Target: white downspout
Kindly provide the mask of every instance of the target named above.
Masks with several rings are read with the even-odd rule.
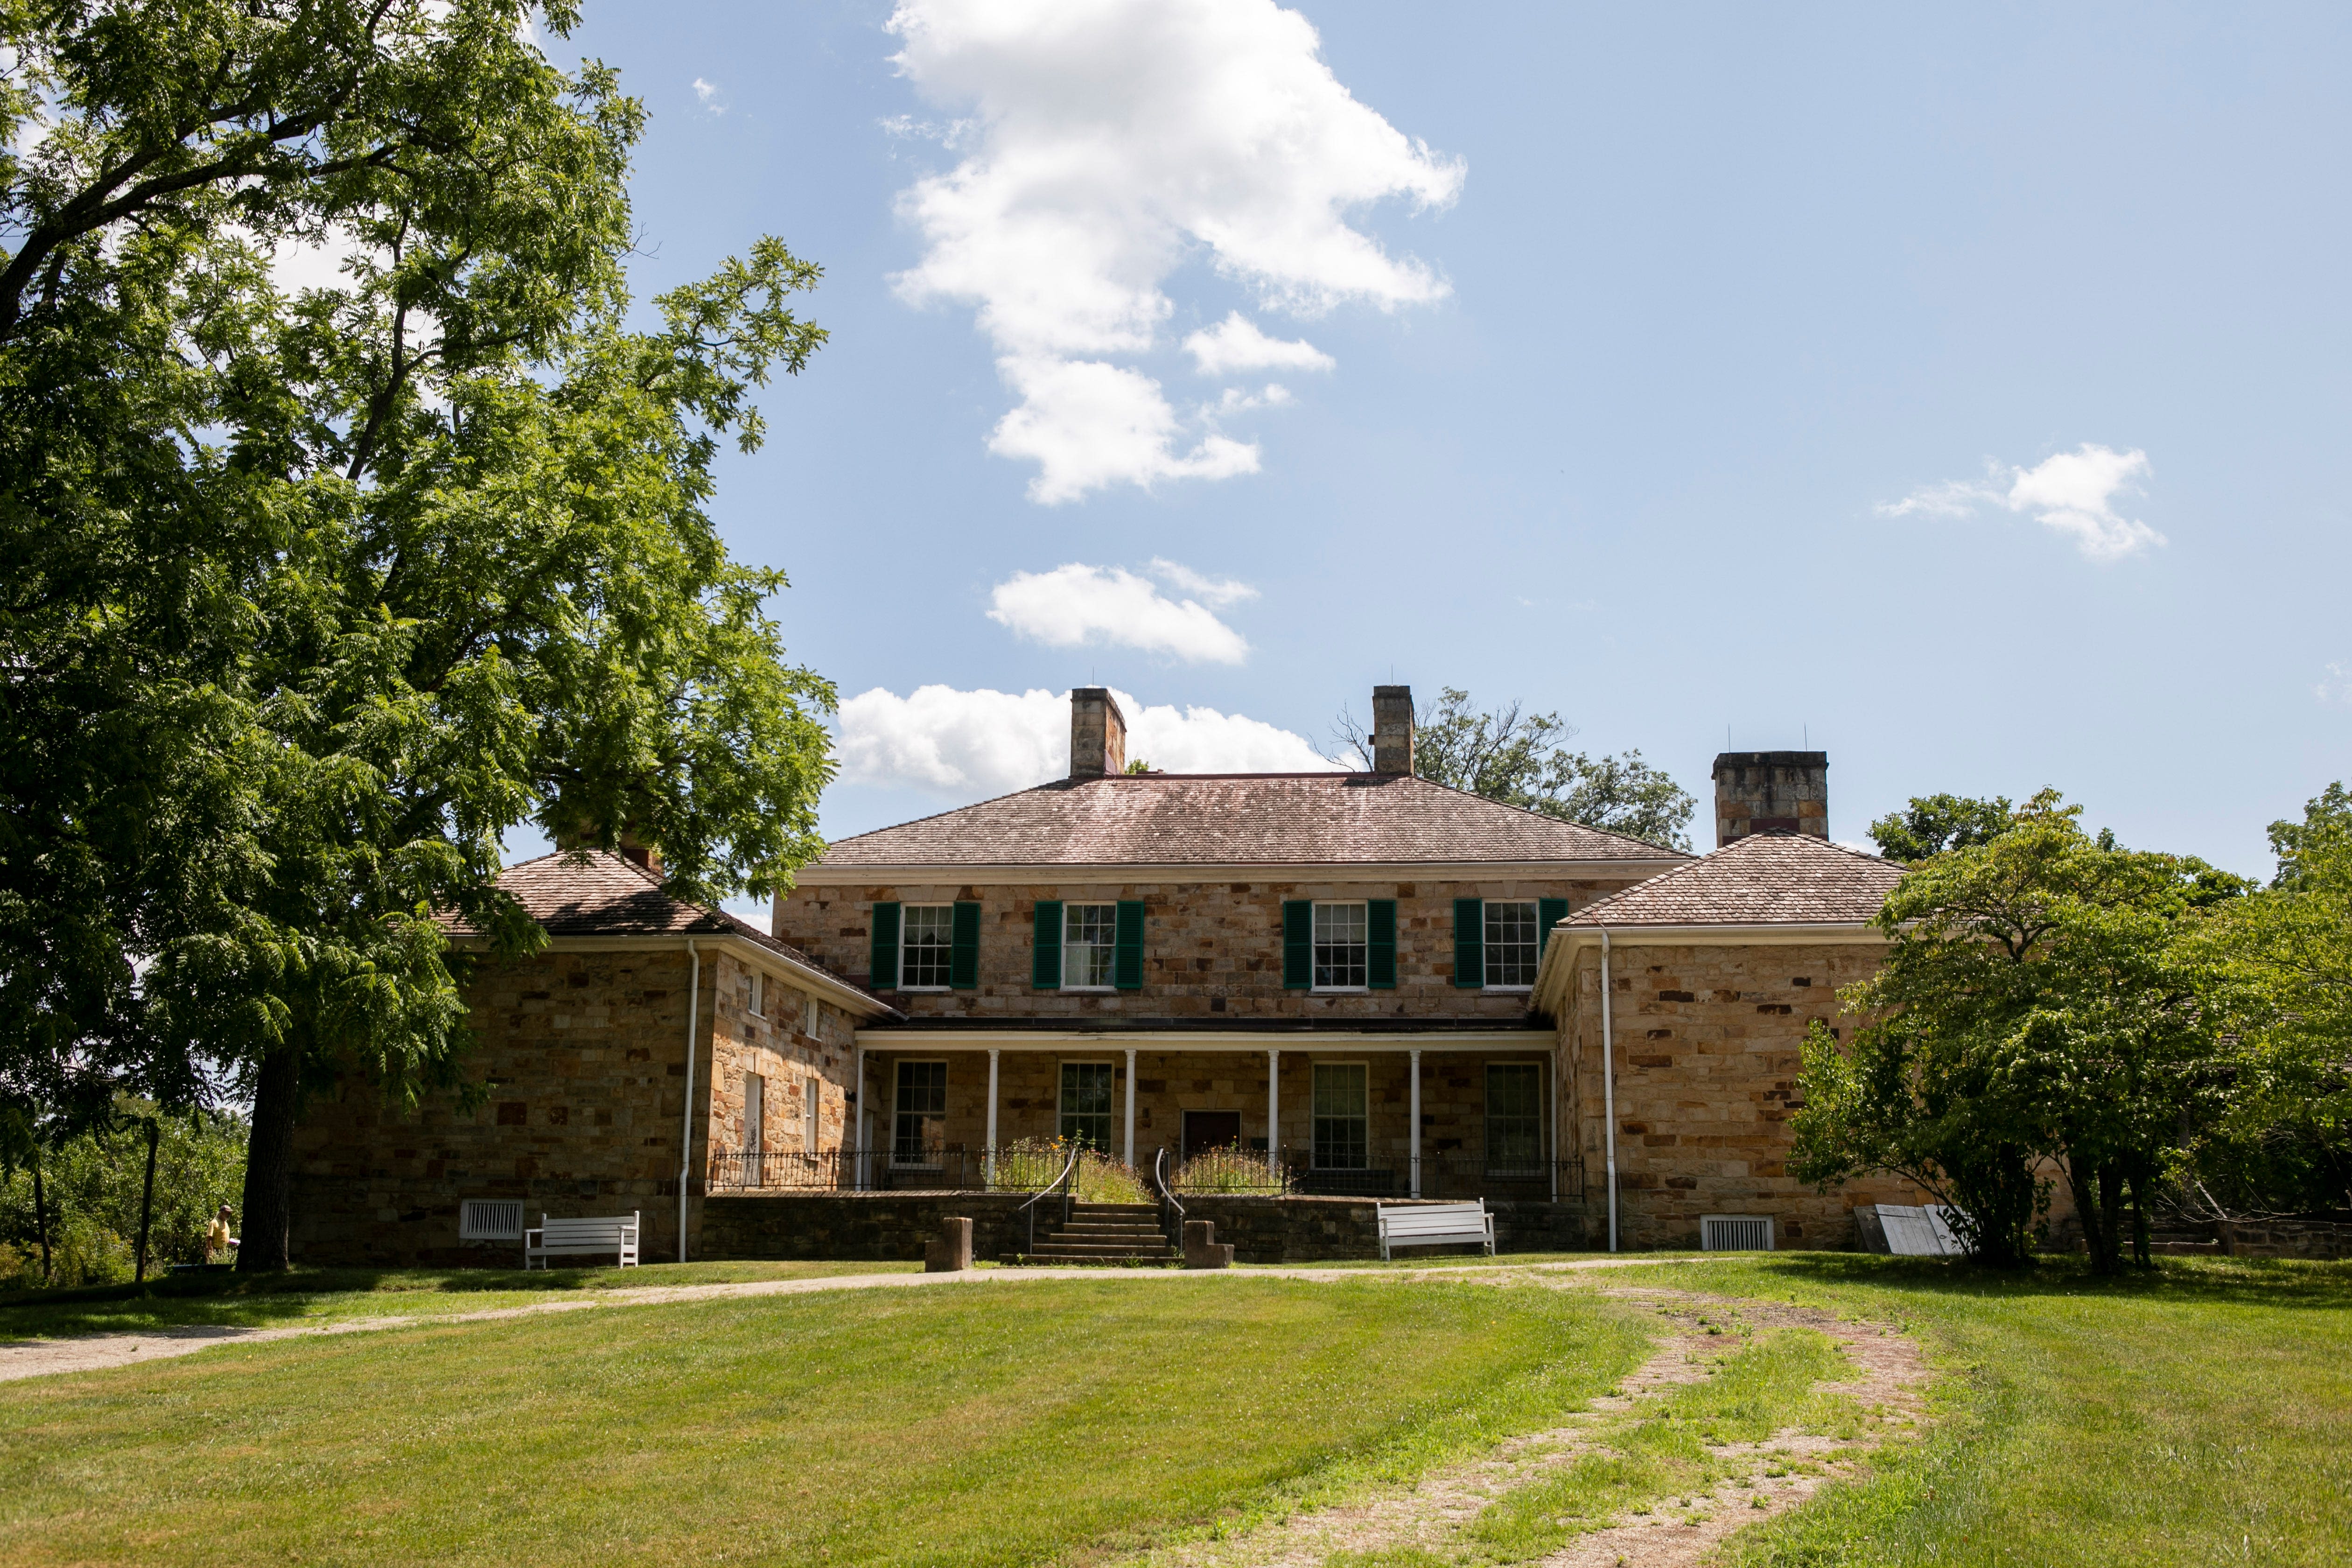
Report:
[[[1278,1126],[1279,1105],[1279,1048],[1269,1048],[1268,1053],[1268,1165],[1269,1182],[1279,1190],[1280,1177]]]
[[[1136,1088],[1137,1049],[1130,1047],[1126,1050],[1126,1092],[1124,1110],[1124,1142],[1123,1162],[1132,1170],[1135,1162]]]
[[[682,1147],[678,1202],[678,1263],[688,1262],[688,1197],[690,1171],[696,1060],[698,1053],[699,958],[696,942],[689,937],[685,943],[690,964],[689,1016],[686,1045],[686,1075],[685,1105],[682,1119]]]
[[[1619,1248],[1619,1213],[1613,1089],[1612,1026],[1610,974],[1609,970],[1610,941],[1605,923],[1600,927],[1601,940],[1600,967],[1606,1156],[1609,1226],[1609,1249],[1612,1254]]]
[[[999,1048],[989,1048],[988,1053],[988,1096],[985,1137],[984,1171],[984,1186],[993,1191],[998,1140]]]
[[[1418,1200],[1423,1194],[1422,1168],[1421,1052],[1420,1047],[1410,1047],[1409,1052],[1409,1069],[1411,1079],[1409,1100],[1411,1124],[1410,1196]]]

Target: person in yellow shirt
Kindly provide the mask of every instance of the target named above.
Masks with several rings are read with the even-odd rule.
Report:
[[[207,1228],[205,1260],[208,1263],[233,1260],[236,1249],[239,1247],[239,1239],[231,1234],[232,1211],[230,1205],[224,1203]]]

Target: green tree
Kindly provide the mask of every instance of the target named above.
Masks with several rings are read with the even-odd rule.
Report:
[[[2012,826],[2015,819],[2011,802],[2005,797],[1984,799],[1940,794],[1911,798],[1906,810],[1881,816],[1867,830],[1884,858],[1912,864],[1946,851],[1986,843]]]
[[[802,367],[824,337],[787,306],[819,273],[768,238],[706,280],[660,296],[651,325],[632,331],[623,268],[632,240],[625,179],[644,112],[601,65],[559,72],[530,40],[521,0],[189,0],[173,7],[0,3],[5,260],[0,266],[0,655],[10,731],[0,763],[0,1093],[94,1127],[125,1087],[180,1108],[241,1086],[255,1106],[245,1201],[246,1267],[283,1266],[293,1129],[303,1095],[348,1074],[402,1101],[452,1085],[466,1040],[459,980],[436,912],[458,910],[519,952],[539,934],[494,885],[502,831],[528,820],[570,842],[656,846],[673,890],[702,900],[774,888],[814,853],[832,686],[786,660],[766,604],[784,576],[730,560],[706,515],[719,438],[760,444],[751,389]],[[340,256],[333,279],[289,289],[272,263]],[[577,10],[539,7],[541,26],[562,37]]]
[[[1792,1171],[1823,1184],[1879,1168],[1913,1176],[1968,1211],[1972,1251],[1992,1262],[2021,1261],[2038,1199],[2034,1170],[2046,1158],[2064,1170],[2096,1268],[2118,1266],[2127,1204],[2138,1257],[2146,1262],[2146,1213],[2185,1124],[2210,1113],[2221,1027],[2212,976],[2193,942],[2222,875],[2191,858],[2124,849],[2081,831],[2079,811],[2047,791],[2017,810],[2011,826],[1984,842],[1944,852],[1914,868],[1888,898],[1878,920],[1891,944],[1879,972],[1841,995],[1849,1011],[1870,1019],[1845,1045],[1817,1033],[1806,1052]]]
[[[1435,710],[1414,725],[1415,775],[1529,811],[1681,849],[1690,848],[1687,830],[1696,802],[1664,773],[1645,763],[1638,750],[1596,759],[1565,746],[1577,731],[1554,714],[1524,715],[1516,700],[1495,712],[1478,710],[1467,691],[1445,687]],[[1339,723],[1339,740],[1369,764],[1370,738],[1343,711]]]
[[[2228,1212],[2352,1208],[2352,801],[2339,782],[2308,803],[2303,820],[2273,822],[2269,834],[2278,868],[2270,887],[2222,905],[2204,932],[2201,955],[2227,978],[2233,1006],[2222,1064],[2229,1093],[2218,1114],[2200,1124],[2186,1163],[2200,1198]]]

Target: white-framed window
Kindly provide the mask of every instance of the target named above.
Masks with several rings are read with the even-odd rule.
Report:
[[[766,977],[763,973],[753,971],[749,977],[747,1005],[749,1013],[754,1016],[765,1016],[765,999]]]
[[[1539,954],[1538,907],[1536,901],[1486,900],[1484,907],[1484,983],[1486,989],[1530,989],[1535,982]]]
[[[1311,1097],[1313,1168],[1327,1170],[1362,1170],[1369,1165],[1369,1068],[1366,1063],[1318,1063],[1313,1064]]]
[[[762,1152],[764,1123],[764,1079],[761,1074],[744,1073],[742,1082],[742,1146],[745,1152],[754,1153]]]
[[[1543,1142],[1542,1114],[1542,1068],[1538,1063],[1489,1063],[1486,1070],[1486,1166],[1490,1173],[1531,1173],[1541,1168]]]
[[[802,1086],[802,1132],[803,1152],[813,1155],[818,1152],[820,1115],[822,1100],[822,1080],[812,1078],[803,1080]]]
[[[893,1165],[933,1169],[940,1163],[940,1150],[944,1138],[947,1104],[947,1063],[943,1060],[903,1061],[897,1063],[892,1157]]]
[[[813,1040],[818,1037],[820,1016],[820,1004],[814,995],[805,996],[803,1004],[802,1033]]]
[[[1111,1062],[1065,1061],[1060,1067],[1059,1132],[1062,1139],[1107,1151],[1112,1147],[1115,1091],[1115,1068]]]
[[[1313,908],[1313,989],[1350,991],[1367,989],[1367,906],[1363,901],[1318,902]]]
[[[1064,959],[1062,990],[1112,990],[1115,981],[1117,903],[1067,903],[1064,909]]]
[[[901,956],[899,988],[905,990],[946,990],[950,987],[952,944],[953,905],[903,905],[901,914]]]

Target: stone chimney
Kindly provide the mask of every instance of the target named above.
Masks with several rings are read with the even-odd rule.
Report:
[[[1372,772],[1412,775],[1414,770],[1414,712],[1410,686],[1375,686],[1372,697]]]
[[[1080,688],[1072,690],[1070,777],[1076,779],[1123,774],[1126,768],[1124,716],[1108,689]]]
[[[1827,839],[1826,752],[1721,752],[1713,768],[1718,848],[1757,832],[1790,832]]]

